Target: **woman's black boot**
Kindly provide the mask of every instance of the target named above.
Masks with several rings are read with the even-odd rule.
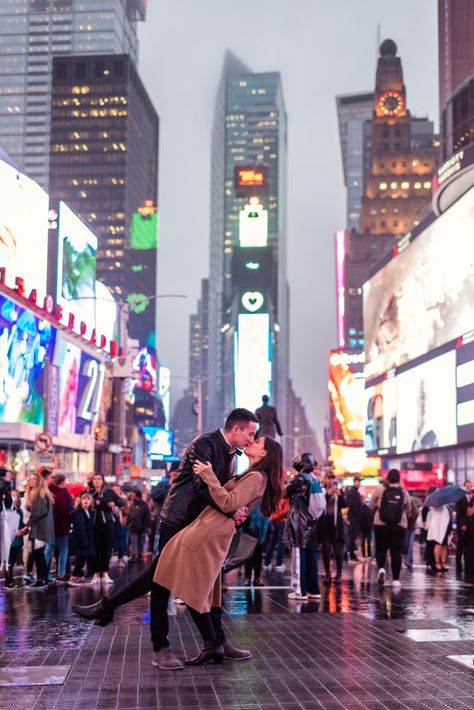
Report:
[[[219,641],[214,639],[212,640],[208,640],[204,642],[204,647],[196,657],[186,660],[185,665],[194,666],[202,665],[209,662],[213,662],[215,664],[222,664],[224,657],[224,651],[222,646]]]
[[[73,611],[83,618],[89,620],[95,620],[95,624],[105,628],[113,619],[114,615],[114,610],[107,602],[107,598],[103,598],[98,602],[90,606],[76,605],[72,606]]]

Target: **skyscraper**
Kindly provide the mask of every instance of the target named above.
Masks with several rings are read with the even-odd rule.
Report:
[[[286,277],[286,117],[280,75],[276,73],[255,74],[228,52],[217,98],[213,138],[212,177],[209,357],[209,425],[218,423],[226,411],[236,404],[249,407],[257,406],[266,390],[270,390],[274,403],[285,419],[288,375],[288,289]],[[261,376],[248,386],[245,395],[239,390],[238,379],[244,353],[244,331],[261,358]],[[262,349],[255,343],[258,336]],[[244,396],[245,402],[239,401],[239,396]]]
[[[53,65],[50,168],[50,192],[53,200],[65,200],[82,220],[89,224],[98,238],[97,263],[97,278],[111,288],[119,300],[130,303],[129,334],[140,342],[135,365],[136,393],[136,409],[144,421],[152,420],[156,397],[157,373],[156,348],[156,301],[148,299],[156,294],[157,243],[158,239],[157,188],[158,160],[158,116],[138,75],[133,61],[127,54],[55,57]]]
[[[450,97],[469,76],[474,73],[474,4],[469,0],[438,0],[439,63],[439,80],[440,114],[441,116]]]
[[[45,156],[49,154],[50,102],[53,56],[58,55],[99,54],[129,54],[136,63],[138,52],[136,21],[145,19],[146,0],[36,0],[0,0],[0,30],[2,71],[0,75],[0,145],[17,163],[21,168],[47,189],[49,181],[49,166]]]
[[[338,115],[341,149],[345,184],[347,192],[347,209],[346,224],[348,229],[358,229],[360,218],[360,207],[365,185],[365,180],[369,166],[370,143],[367,139],[368,135],[367,124],[371,121],[373,112],[373,102],[374,96],[372,92],[364,92],[350,95],[341,95],[336,98]]]

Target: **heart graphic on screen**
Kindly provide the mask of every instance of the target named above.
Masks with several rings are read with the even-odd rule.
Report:
[[[263,306],[264,300],[262,293],[258,292],[245,292],[242,297],[242,303],[245,309],[251,312],[255,312],[259,310]]]

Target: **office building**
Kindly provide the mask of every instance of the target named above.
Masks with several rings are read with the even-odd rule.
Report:
[[[254,74],[231,53],[227,53],[217,98],[213,133],[211,193],[211,249],[209,311],[209,347],[208,416],[209,422],[221,421],[225,412],[236,405],[254,408],[260,403],[262,394],[269,393],[273,403],[285,419],[288,371],[288,289],[286,277],[286,116],[279,73]],[[244,363],[252,348],[259,365],[252,368],[255,378],[245,379],[245,387],[241,387]]]
[[[469,0],[438,0],[439,65],[439,83],[440,115],[442,115],[447,103],[451,97],[474,71],[474,4]]]
[[[134,61],[127,54],[55,57],[53,64],[50,165],[50,192],[53,202],[64,200],[84,222],[89,224],[98,238],[97,263],[97,278],[108,286],[120,302],[129,302],[129,334],[140,343],[134,369],[137,404],[143,422],[152,419],[157,380],[156,337],[156,278],[158,234],[157,191],[159,118],[136,71]],[[144,404],[150,398],[150,407]]]
[[[0,145],[23,170],[47,189],[49,185],[49,169],[48,160],[50,136],[50,103],[53,57],[59,55],[129,54],[136,63],[138,56],[137,21],[146,19],[146,0],[68,0],[0,0],[0,27],[2,71],[0,75]]]

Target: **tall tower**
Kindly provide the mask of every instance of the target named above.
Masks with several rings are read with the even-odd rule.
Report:
[[[474,4],[468,0],[438,0],[439,65],[439,84],[440,114],[441,116],[450,97],[469,76],[474,73]]]
[[[0,77],[0,146],[14,159],[21,169],[47,189],[49,185],[49,164],[45,156],[49,155],[50,101],[53,57],[75,54],[129,54],[135,63],[138,57],[137,20],[145,20],[146,0],[35,0],[0,0],[0,38],[2,70]]]
[[[227,53],[217,101],[213,137],[210,296],[209,319],[209,425],[217,425],[227,411],[237,404],[255,408],[267,390],[285,418],[288,371],[288,290],[286,276],[286,115],[279,73],[254,74],[231,54]],[[266,386],[264,373],[248,390],[242,402],[238,381],[239,363],[243,362],[243,330],[239,331],[239,324],[248,323],[251,330],[258,322],[264,324],[258,335],[251,336],[249,328],[245,331],[250,339],[257,338],[263,347],[253,344],[261,357],[262,373],[266,370]],[[251,320],[240,316],[268,316]],[[267,328],[266,338],[262,328]]]

